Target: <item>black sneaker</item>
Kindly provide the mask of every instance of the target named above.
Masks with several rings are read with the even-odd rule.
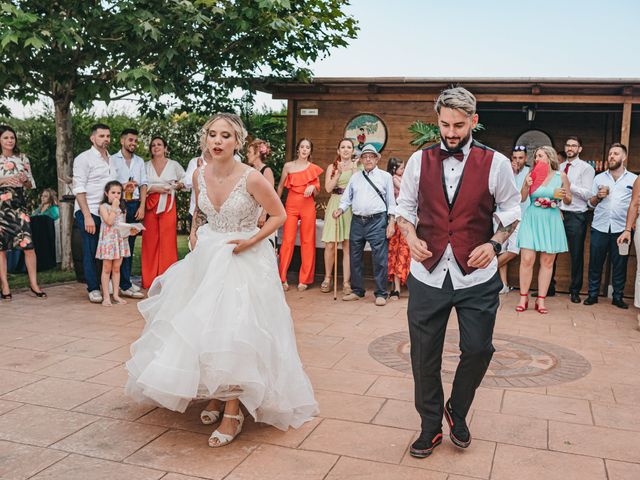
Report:
[[[455,445],[461,448],[467,448],[471,442],[471,435],[466,423],[466,420],[455,414],[451,407],[450,398],[445,405],[444,414],[450,429],[450,438]]]
[[[432,454],[436,447],[441,444],[443,436],[441,430],[436,432],[422,432],[417,440],[411,444],[409,454],[416,458],[425,458]]]

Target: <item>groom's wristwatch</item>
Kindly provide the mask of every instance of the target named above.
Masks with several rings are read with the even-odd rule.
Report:
[[[500,253],[502,249],[502,244],[498,242],[493,240],[489,240],[489,242],[492,246],[495,254],[497,255],[500,254]]]

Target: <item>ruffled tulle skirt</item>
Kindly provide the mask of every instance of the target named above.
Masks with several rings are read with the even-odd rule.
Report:
[[[153,281],[148,298],[137,305],[146,321],[144,332],[131,348],[132,358],[126,364],[129,376],[125,392],[139,401],[153,403],[182,413],[192,400],[198,398],[239,399],[256,421],[267,423],[285,431],[290,426],[297,428],[317,414],[318,409],[310,382],[303,370],[296,346],[290,310],[285,300],[278,275],[276,258],[272,246],[265,240],[239,254],[232,254],[234,246],[227,243],[231,240],[251,237],[255,232],[218,233],[203,225],[198,231],[196,249]]]

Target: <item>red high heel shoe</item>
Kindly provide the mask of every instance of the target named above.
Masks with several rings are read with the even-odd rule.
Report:
[[[547,298],[543,296],[538,296],[536,300],[535,303],[534,307],[536,311],[541,314],[546,314],[548,313],[548,309],[544,307],[539,307],[538,303],[536,302],[538,301],[537,299],[543,299]]]
[[[525,302],[524,306],[519,305],[515,307],[515,311],[520,313],[523,312],[528,309],[528,297],[528,293],[522,294],[521,292],[520,295],[522,297],[527,297],[527,299]]]

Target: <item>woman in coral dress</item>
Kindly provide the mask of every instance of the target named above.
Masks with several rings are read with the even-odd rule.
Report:
[[[210,153],[211,161],[195,170],[193,181],[197,202],[190,240],[193,250],[154,281],[147,299],[137,305],[147,323],[141,337],[131,346],[132,358],[125,364],[130,375],[125,391],[135,398],[181,412],[196,398],[212,399],[201,415],[202,424],[210,425],[221,421],[209,439],[210,447],[220,447],[229,443],[240,433],[244,420],[241,403],[256,422],[264,422],[283,430],[299,427],[317,413],[318,409],[310,382],[303,370],[296,346],[291,314],[279,281],[274,250],[266,239],[285,221],[285,212],[273,188],[259,172],[233,159],[234,152],[240,149],[246,137],[246,130],[237,114],[216,114],[203,128],[201,148]],[[259,230],[256,225],[263,208],[270,216]],[[207,217],[206,223],[202,223],[200,212]]]
[[[145,215],[144,222],[145,230],[142,236],[142,248],[141,259],[143,288],[149,288],[155,278],[163,273],[174,263],[178,260],[177,243],[177,215],[176,192],[184,188],[185,171],[179,163],[166,157],[168,147],[166,141],[161,137],[153,137],[150,146],[151,160],[145,163],[149,187],[145,207]]]
[[[394,283],[393,289],[390,293],[390,299],[395,300],[400,298],[401,285],[406,285],[406,281],[410,270],[410,251],[407,243],[400,231],[400,229],[396,229],[394,235],[389,239],[388,260],[388,273],[389,281]],[[396,199],[398,199],[402,177],[404,170],[404,162],[393,157],[388,160],[387,172],[391,174],[393,178],[394,194]]]
[[[301,265],[299,276],[298,290],[303,291],[307,289],[309,284],[313,283],[315,268],[316,236],[316,215],[315,196],[320,190],[320,183],[319,178],[323,171],[320,167],[310,162],[313,146],[309,139],[303,138],[297,143],[295,160],[285,163],[277,191],[280,197],[285,187],[289,190],[285,206],[287,219],[284,225],[282,244],[280,248],[280,263],[279,267],[280,277],[284,290],[288,290],[287,273],[292,259],[298,226],[300,220],[300,237]]]

